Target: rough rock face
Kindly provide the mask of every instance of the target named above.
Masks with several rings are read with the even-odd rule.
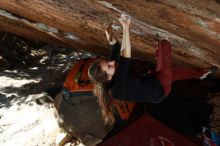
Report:
[[[115,0],[102,1],[96,0],[81,0],[79,1],[69,0],[0,0],[0,30],[17,34],[26,37],[64,46],[87,49],[98,54],[107,55],[107,43],[105,39],[103,28],[103,24],[111,21],[116,20],[114,27],[117,38],[121,38],[121,27],[117,21],[118,16],[123,12],[129,13],[133,17],[133,22],[130,30],[131,34],[132,48],[133,57],[141,59],[154,61],[154,56],[157,37],[168,39],[172,43],[173,49],[173,56],[176,63],[201,67],[206,67],[212,64],[220,67],[220,53],[219,49],[220,43],[220,6],[219,1],[211,0],[162,0],[129,0],[131,1]]]

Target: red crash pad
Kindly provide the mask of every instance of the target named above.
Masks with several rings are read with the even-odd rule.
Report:
[[[194,143],[194,142],[183,135],[180,134],[167,127],[163,124],[148,114],[144,114],[139,118],[124,129],[122,131],[111,138],[105,141],[98,146],[198,146],[198,144]]]

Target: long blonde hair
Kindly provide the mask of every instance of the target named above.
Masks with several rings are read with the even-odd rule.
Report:
[[[101,108],[102,114],[102,116],[106,124],[108,124],[112,125],[115,121],[113,114],[113,104],[112,100],[109,95],[110,87],[110,81],[107,80],[108,75],[107,74],[107,73],[103,71],[100,65],[100,64],[102,60],[98,60],[92,64],[91,65],[88,72],[90,78],[94,84],[94,95],[98,97],[98,102]]]

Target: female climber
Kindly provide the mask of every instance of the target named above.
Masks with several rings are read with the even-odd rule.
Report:
[[[172,67],[171,54],[171,46],[169,42],[165,40],[160,41],[157,47],[156,52],[156,67],[155,71],[152,71],[144,76],[140,78],[133,78],[129,76],[128,71],[130,67],[131,59],[131,46],[130,41],[129,30],[131,19],[128,15],[122,15],[119,20],[123,28],[123,32],[122,43],[121,48],[119,42],[115,40],[112,36],[112,24],[105,30],[107,39],[111,46],[111,52],[109,60],[99,60],[92,64],[91,65],[88,72],[89,76],[95,85],[94,89],[94,93],[98,98],[99,103],[102,109],[103,116],[106,121],[111,123],[115,120],[112,114],[112,106],[111,98],[113,98],[139,103],[149,102],[152,103],[160,103],[167,97],[171,90],[172,81],[204,77],[218,69],[216,67],[212,67],[209,69],[193,69],[176,67]]]

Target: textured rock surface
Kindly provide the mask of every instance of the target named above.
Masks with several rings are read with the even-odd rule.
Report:
[[[0,0],[0,30],[18,34],[29,38],[41,40],[52,43],[61,45],[87,49],[98,54],[107,55],[107,46],[103,31],[103,24],[115,20],[123,12],[127,12],[133,17],[133,23],[131,28],[132,52],[135,58],[154,61],[155,47],[157,43],[156,38],[156,33],[162,38],[168,39],[173,44],[173,55],[176,63],[201,67],[206,67],[212,64],[220,67],[220,53],[219,49],[220,43],[220,4],[216,1],[196,0],[192,1],[188,0],[166,0],[162,1],[156,0],[132,0],[128,1],[118,0],[101,1],[95,0],[81,0],[79,1],[69,0]],[[114,26],[115,34],[119,39],[121,36],[121,28],[117,20]]]

